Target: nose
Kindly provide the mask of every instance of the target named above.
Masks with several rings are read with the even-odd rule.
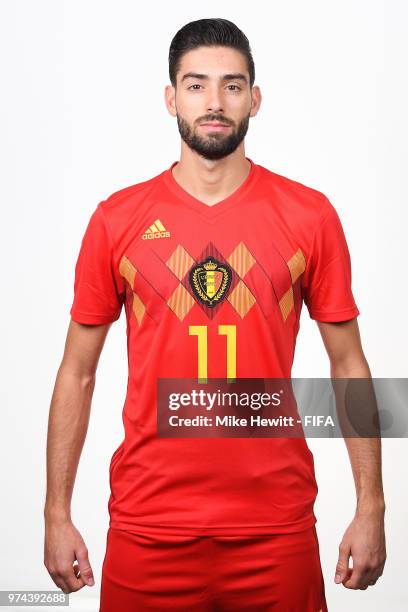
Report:
[[[213,103],[207,107],[207,111],[211,113],[223,113],[223,109],[221,104],[217,104]]]
[[[223,106],[220,94],[218,88],[214,86],[214,88],[209,89],[209,97],[207,103],[207,111],[214,113],[220,113],[224,112]]]

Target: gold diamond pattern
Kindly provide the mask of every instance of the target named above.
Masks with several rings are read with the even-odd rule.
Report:
[[[306,265],[305,257],[300,247],[297,252],[291,257],[287,263],[292,279],[292,283],[294,283],[300,275],[304,272]]]
[[[179,280],[183,278],[189,269],[194,263],[194,260],[184,248],[179,244],[170,257],[167,261],[166,264]]]
[[[294,306],[294,302],[293,289],[292,284],[289,289],[285,293],[279,301],[279,305],[283,319],[286,320],[291,311]]]
[[[167,304],[176,315],[181,322],[183,320],[195,303],[194,299],[181,283],[173,292],[167,301]]]
[[[248,312],[253,305],[256,301],[255,297],[246,285],[240,280],[233,290],[227,298],[231,304],[242,318],[245,317]]]
[[[134,281],[136,273],[136,269],[129,259],[124,255],[122,256],[119,266],[119,271],[122,277],[126,279],[133,290],[134,285]]]
[[[133,311],[137,319],[139,325],[140,325],[144,315],[146,309],[145,306],[138,295],[134,292],[133,293],[133,303],[132,305]]]
[[[228,262],[238,275],[242,278],[246,275],[251,268],[256,262],[256,261],[248,249],[243,242],[240,242],[227,259]]]

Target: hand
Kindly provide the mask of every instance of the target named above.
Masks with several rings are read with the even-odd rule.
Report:
[[[48,519],[45,523],[44,564],[55,584],[65,593],[77,591],[87,585],[92,587],[95,583],[93,577],[93,573],[88,558],[88,551],[84,542],[79,532],[75,527],[70,519]]]
[[[344,534],[339,547],[339,556],[336,571],[335,581],[338,585],[341,581],[345,588],[365,590],[369,585],[374,585],[383,572],[386,558],[386,551],[384,527],[384,513],[380,511],[358,512]],[[353,561],[353,568],[349,569],[349,558],[351,554]]]

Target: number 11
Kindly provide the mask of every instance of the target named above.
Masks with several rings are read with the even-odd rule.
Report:
[[[196,335],[198,339],[197,341],[198,355],[198,379],[207,379],[208,363],[207,348],[208,344],[207,337],[208,326],[204,325],[189,325],[189,335]],[[236,325],[218,325],[218,334],[227,336],[227,379],[236,379]]]

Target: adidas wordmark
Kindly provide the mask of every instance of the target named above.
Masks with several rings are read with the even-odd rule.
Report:
[[[142,239],[147,240],[170,237],[170,232],[166,230],[164,226],[159,219],[156,219],[150,227],[146,229],[145,233],[142,235]]]

